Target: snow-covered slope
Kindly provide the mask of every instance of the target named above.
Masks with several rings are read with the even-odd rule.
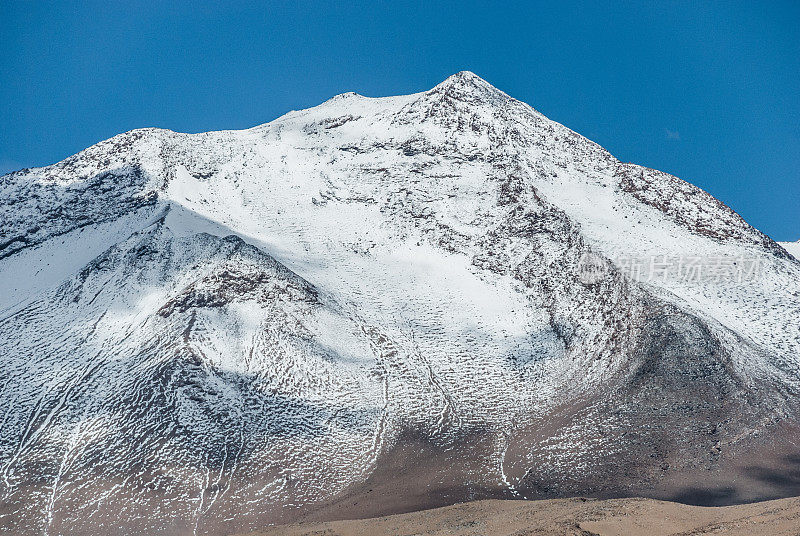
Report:
[[[792,443],[800,365],[800,262],[709,194],[667,174],[620,162],[600,147],[464,71],[425,93],[376,99],[349,93],[249,130],[186,134],[148,128],[121,134],[50,167],[15,172],[0,178],[0,328],[2,424],[0,428],[0,524],[21,533],[90,533],[116,527],[129,532],[218,534],[311,515],[328,519],[349,512],[374,514],[483,496],[549,496],[576,493],[668,495],[697,479],[721,483],[766,448],[780,455]],[[729,493],[722,502],[789,492],[766,487]]]
[[[800,259],[800,241],[795,242],[781,242],[780,244],[783,248],[797,259]]]

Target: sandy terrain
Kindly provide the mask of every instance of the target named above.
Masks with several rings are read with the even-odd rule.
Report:
[[[800,497],[725,507],[700,507],[647,499],[623,499],[601,500],[576,498],[538,501],[509,501],[493,500],[479,501],[430,510],[370,519],[287,525],[265,529],[248,536],[282,535],[287,536],[346,535],[513,535],[517,536],[532,535],[629,536],[637,535],[656,536],[713,534],[750,536],[755,535],[800,536]]]

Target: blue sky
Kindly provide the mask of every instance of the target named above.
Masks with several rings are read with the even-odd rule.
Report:
[[[289,110],[312,106],[335,94],[352,90],[370,97],[426,90],[456,71],[467,69],[607,148],[620,159],[668,171],[707,190],[737,210],[751,223],[777,240],[800,240],[800,2],[685,2],[580,3],[418,2],[149,2],[127,1],[42,3],[0,0],[0,172],[52,163],[119,132],[149,125],[187,132],[248,127],[271,120]]]

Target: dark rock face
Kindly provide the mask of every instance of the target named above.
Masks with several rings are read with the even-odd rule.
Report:
[[[148,178],[139,166],[135,165],[130,167],[104,171],[81,181],[80,186],[73,189],[73,195],[60,199],[59,192],[64,188],[56,183],[44,181],[31,182],[23,171],[3,176],[3,190],[9,197],[9,203],[2,207],[3,226],[0,230],[0,260],[24,248],[34,246],[46,240],[88,225],[93,225],[114,220],[125,214],[154,205],[157,199],[157,192],[142,193]]]
[[[699,234],[719,240],[735,240],[752,243],[767,248],[775,254],[781,255],[777,244],[767,236],[747,224],[734,211],[706,192],[688,183],[662,172],[628,164],[620,164],[616,173],[621,189],[641,202],[658,209],[670,218]],[[683,208],[688,203],[696,203],[714,209],[687,214]]]

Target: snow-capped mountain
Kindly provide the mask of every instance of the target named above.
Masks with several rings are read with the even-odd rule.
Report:
[[[637,494],[709,502],[729,502],[789,494],[800,487],[787,465],[796,455],[797,399],[800,377],[800,261],[707,193],[668,174],[620,162],[602,148],[464,71],[424,93],[380,99],[348,93],[249,130],[186,134],[149,128],[121,134],[50,167],[21,170],[0,178],[0,401],[0,527],[17,534],[224,534],[302,518],[327,519],[387,513],[475,498]]]

